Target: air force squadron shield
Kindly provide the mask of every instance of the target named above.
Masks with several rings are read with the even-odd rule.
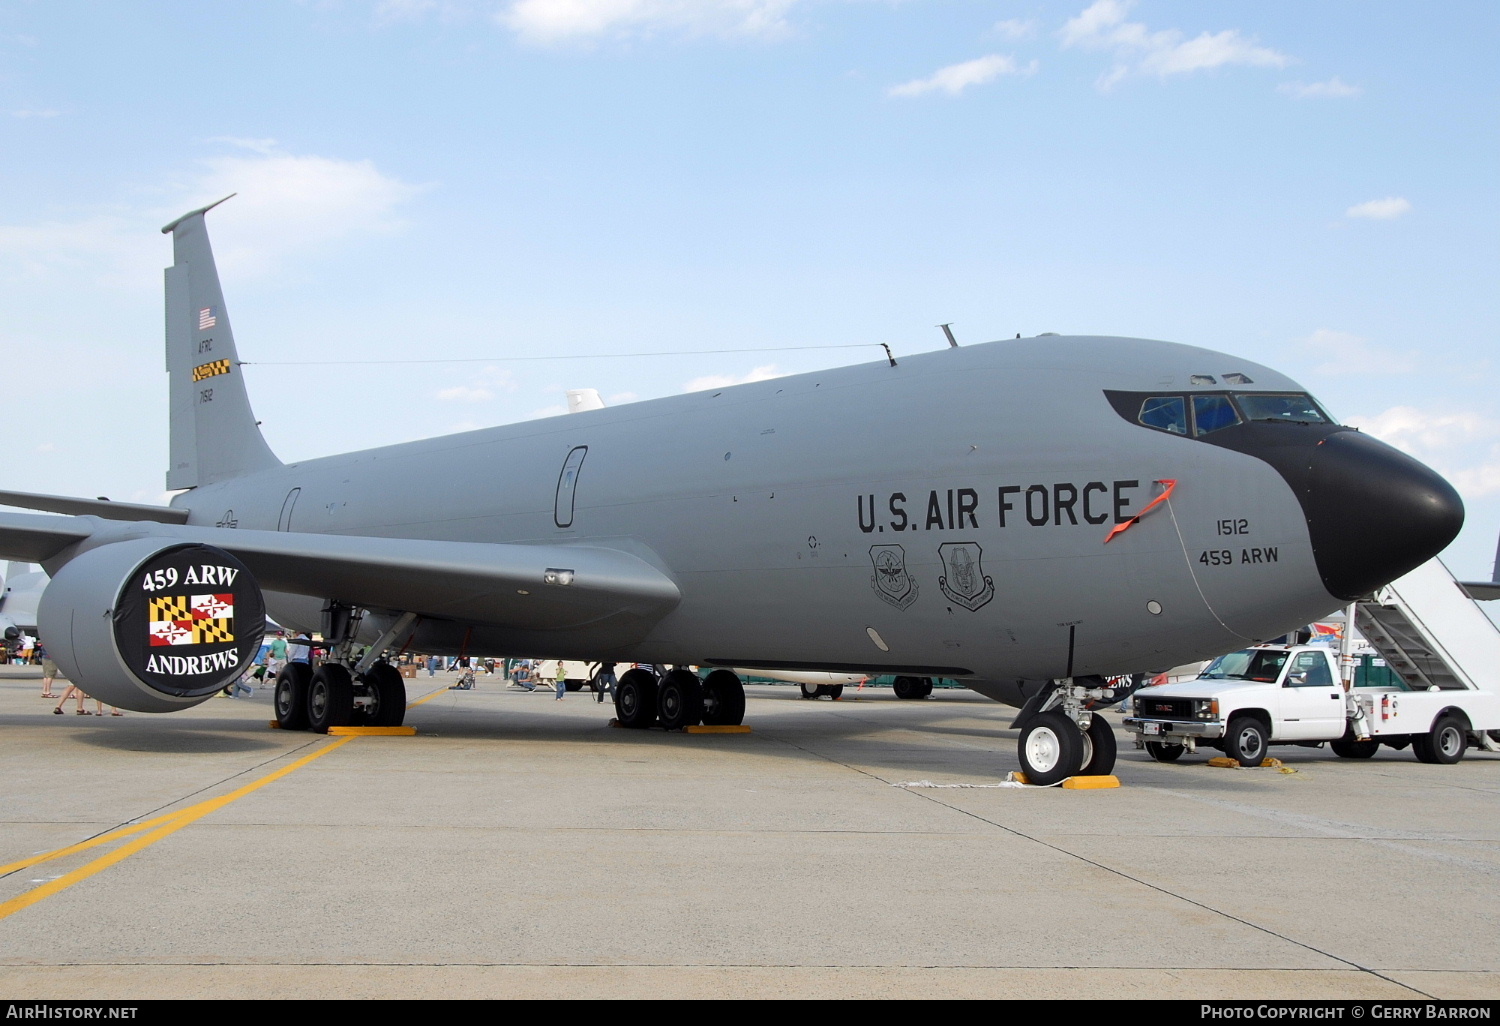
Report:
[[[162,552],[146,562],[127,580],[114,609],[114,633],[117,649],[132,673],[158,691],[183,697],[199,697],[223,688],[247,669],[258,652],[265,627],[265,609],[260,589],[242,563],[224,551],[208,545],[193,545]]]

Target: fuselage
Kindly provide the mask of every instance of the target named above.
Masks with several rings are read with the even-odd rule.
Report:
[[[1304,443],[1305,423],[1244,425],[1231,444],[1130,419],[1138,399],[1262,393],[1306,395],[1296,382],[1263,366],[1210,350],[1135,339],[1044,337],[980,345],[597,410],[291,464],[198,488],[178,498],[196,524],[304,532],[463,541],[609,546],[634,553],[670,575],[683,597],[662,619],[629,630],[514,631],[495,625],[424,621],[412,648],[485,654],[986,678],[1038,678],[1157,669],[1261,641],[1330,612],[1345,596],[1331,592],[1326,538],[1343,499],[1304,484],[1281,464]],[[317,629],[317,601],[270,594],[269,613],[289,626]],[[1285,450],[1268,460],[1263,445]]]

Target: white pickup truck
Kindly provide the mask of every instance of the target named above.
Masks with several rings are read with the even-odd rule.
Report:
[[[1213,660],[1196,679],[1138,690],[1133,697],[1133,714],[1124,720],[1124,726],[1156,761],[1172,762],[1201,745],[1215,748],[1244,765],[1260,765],[1271,744],[1295,744],[1316,747],[1326,742],[1342,758],[1370,758],[1382,744],[1400,750],[1410,745],[1419,762],[1451,764],[1460,761],[1471,742],[1496,751],[1496,745],[1486,732],[1500,730],[1500,695],[1470,687],[1414,691],[1393,680],[1376,687],[1360,686],[1346,692],[1340,680],[1336,653],[1324,647],[1263,645],[1231,653]]]

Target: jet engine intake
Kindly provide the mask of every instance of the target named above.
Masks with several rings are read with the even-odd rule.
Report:
[[[174,543],[158,538],[138,538],[105,544],[77,555],[54,575],[38,603],[38,626],[43,643],[64,674],[90,696],[107,704],[139,712],[170,712],[197,705],[243,674],[258,652],[265,629],[265,607],[260,589],[245,565],[228,553],[211,545]]]

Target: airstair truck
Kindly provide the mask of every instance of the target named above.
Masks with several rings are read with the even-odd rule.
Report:
[[[1420,762],[1451,764],[1459,761],[1471,745],[1500,752],[1495,734],[1500,732],[1500,632],[1437,560],[1432,560],[1352,608],[1350,619],[1381,658],[1401,677],[1359,681],[1351,656],[1348,628],[1339,653],[1325,646],[1259,645],[1215,659],[1196,679],[1137,691],[1133,713],[1123,724],[1154,759],[1168,763],[1201,746],[1216,748],[1245,765],[1259,765],[1271,744],[1330,745],[1335,754],[1348,758],[1370,758],[1382,744],[1399,750],[1410,746]]]

